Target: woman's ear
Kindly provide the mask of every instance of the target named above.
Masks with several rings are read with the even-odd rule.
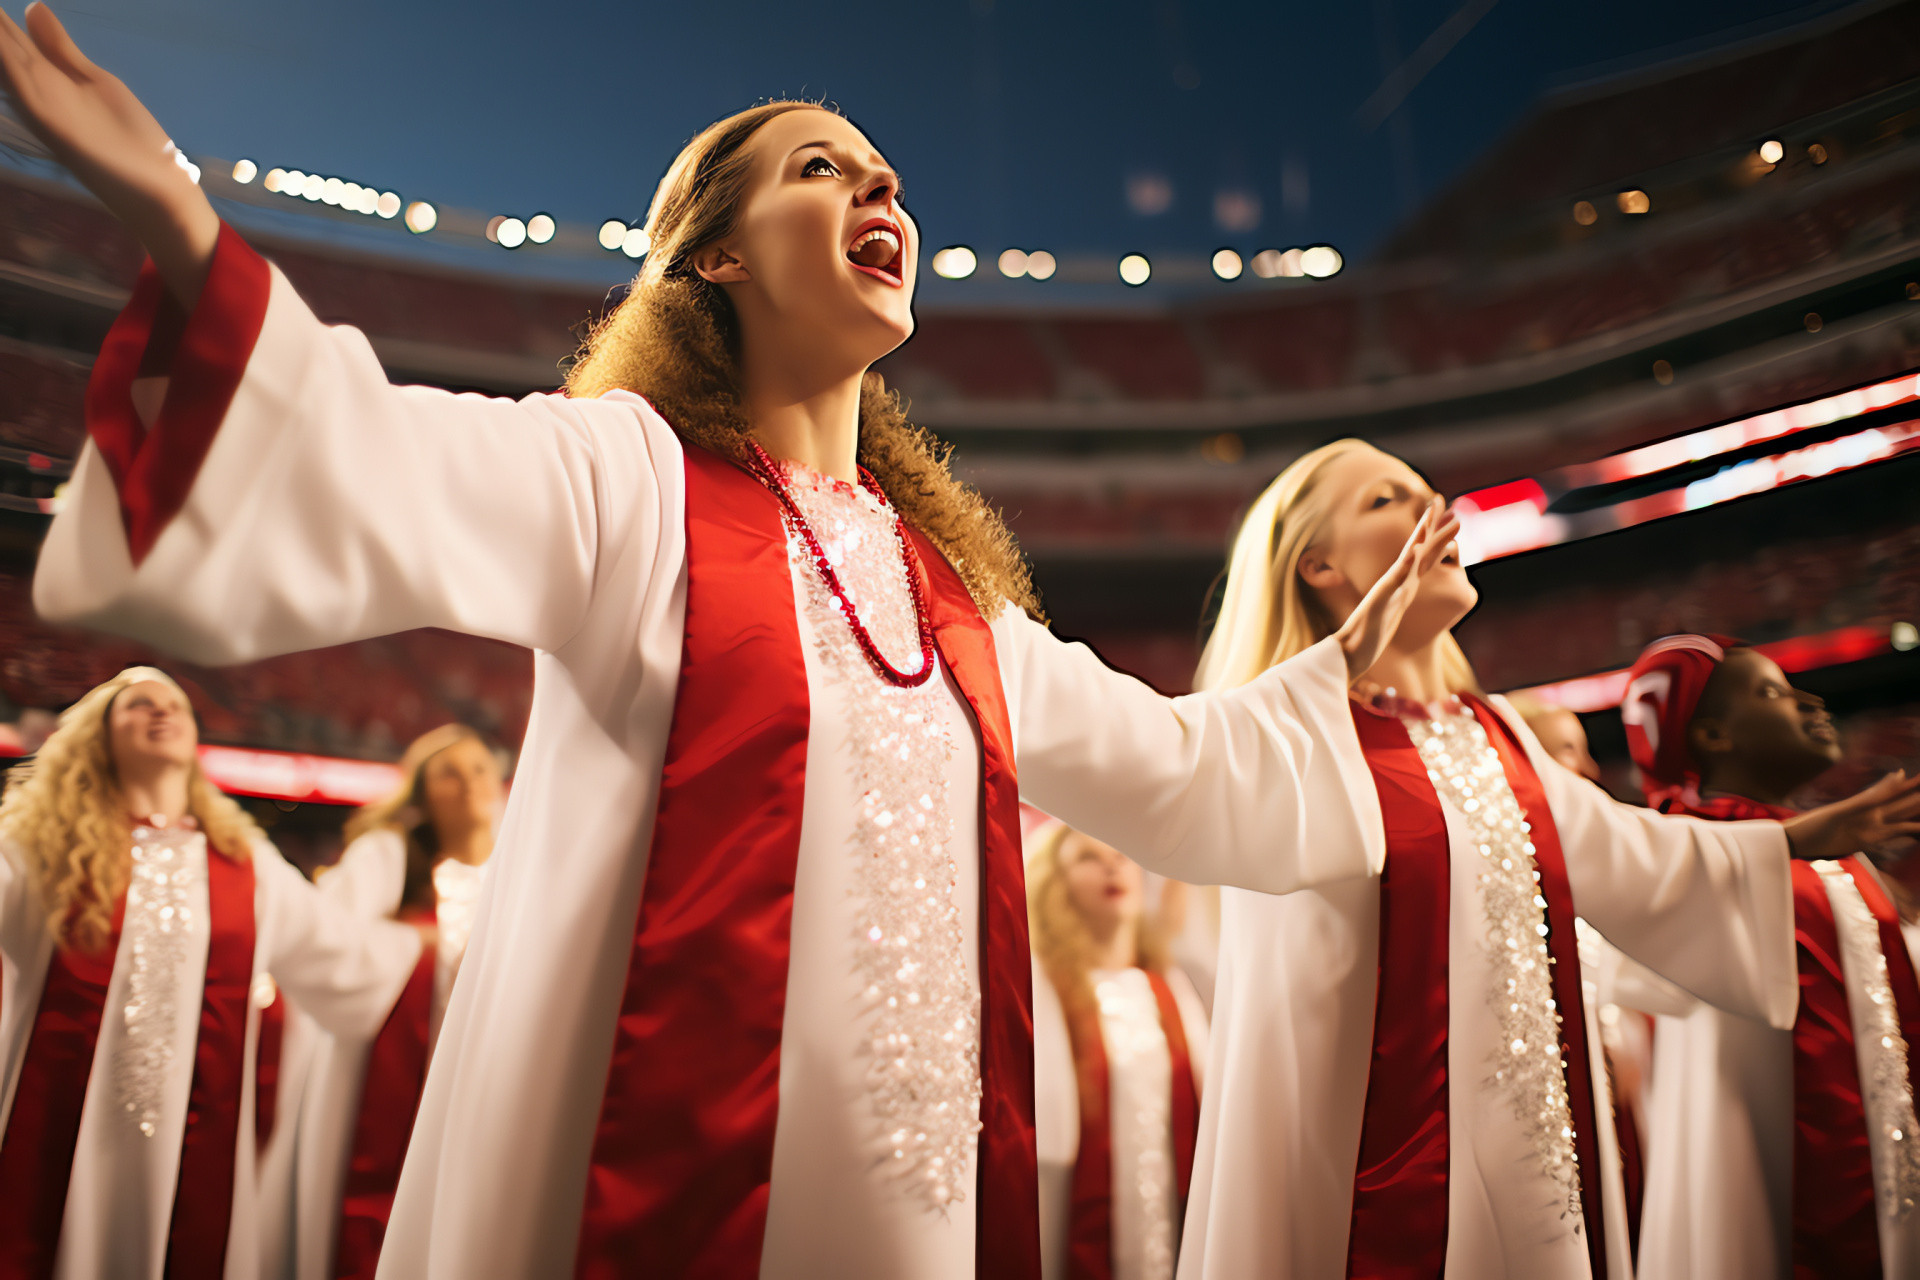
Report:
[[[692,257],[692,265],[701,277],[711,283],[720,284],[742,283],[752,278],[745,264],[723,245],[713,244],[698,250]]]
[[[1331,565],[1317,550],[1310,549],[1301,555],[1297,563],[1297,572],[1302,582],[1318,591],[1324,591],[1345,583],[1346,579],[1344,573]]]

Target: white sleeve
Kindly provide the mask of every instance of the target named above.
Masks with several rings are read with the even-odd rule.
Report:
[[[265,313],[250,350],[184,345],[174,359],[166,406],[132,460],[105,451],[116,438],[93,412],[96,403],[132,399],[125,361],[111,362],[88,396],[90,436],[40,556],[34,587],[35,605],[46,618],[134,635],[196,662],[239,662],[421,627],[441,627],[551,651],[576,632],[590,601],[608,533],[656,502],[660,474],[678,467],[677,441],[640,398],[620,391],[595,401],[537,394],[518,401],[391,384],[363,333],[321,323],[278,270],[255,267]],[[165,456],[187,432],[179,423],[201,404],[204,459]],[[159,529],[143,559],[135,552],[140,513],[160,508]],[[225,402],[174,391],[224,378],[233,384]]]
[[[268,844],[255,845],[254,863],[263,913],[268,913],[269,947],[263,963],[289,998],[328,1032],[361,1039],[378,1033],[417,963],[423,943],[412,927],[385,920],[371,920],[358,916],[311,885]]]
[[[1190,883],[1227,885],[1277,894],[1376,873],[1384,857],[1384,836],[1374,785],[1353,725],[1345,658],[1332,640],[1323,641],[1239,688],[1169,699],[1137,680],[1109,669],[1085,645],[1063,642],[1019,611],[1008,608],[993,628],[1009,708],[1022,796],[1051,815],[1116,847],[1152,871]]]
[[[1176,967],[1167,969],[1165,977],[1179,1013],[1186,1040],[1196,1091],[1204,1096],[1210,1041],[1210,1026],[1205,1007],[1194,984],[1184,971]]]
[[[1782,826],[1775,822],[1713,822],[1666,815],[1620,802],[1551,759],[1502,700],[1499,708],[1519,734],[1541,781],[1563,849],[1576,910],[1622,952],[1710,1005],[1786,1029],[1794,1022],[1798,1001],[1789,847]]]
[[[404,836],[389,829],[378,829],[367,833],[350,843],[335,864],[317,879],[319,891],[363,919],[390,918],[400,907],[405,888],[406,854]]]

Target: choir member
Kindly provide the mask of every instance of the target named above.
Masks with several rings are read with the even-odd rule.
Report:
[[[347,825],[348,848],[321,879],[321,891],[362,917],[432,923],[437,945],[423,954],[385,1024],[371,1040],[329,1034],[298,1013],[288,1037],[289,1093],[299,1109],[263,1162],[263,1200],[271,1200],[262,1234],[270,1271],[304,1280],[372,1280],[432,1049],[471,931],[504,794],[500,761],[477,732],[454,723],[424,734],[409,746],[401,761],[401,785],[388,797],[364,807]]]
[[[1059,823],[1035,833],[1028,862],[1028,894],[1036,970],[1036,1117],[1042,1215],[1043,1274],[1051,1280],[1171,1280],[1193,1156],[1206,1054],[1207,1022],[1198,994],[1182,972],[1169,964],[1166,944],[1144,902],[1142,870],[1115,849]]]
[[[249,993],[268,974],[325,1027],[362,1036],[377,1028],[422,949],[417,932],[400,924],[364,922],[327,902],[274,850],[243,810],[212,787],[198,766],[196,725],[185,693],[158,669],[132,668],[94,689],[69,709],[32,764],[12,771],[0,816],[0,1278],[107,1277],[236,1280],[257,1276],[253,1072],[258,1013]]]
[[[1661,1015],[1655,1037],[1649,1182],[1640,1274],[1650,1280],[1716,1275],[1840,1280],[1845,1277],[1920,1275],[1920,1152],[1916,1152],[1911,1048],[1920,1032],[1920,987],[1887,878],[1863,852],[1827,861],[1793,863],[1791,881],[1800,1003],[1790,1032],[1709,1008],[1647,974],[1644,1004]],[[1795,689],[1775,661],[1725,636],[1679,635],[1656,641],[1636,662],[1621,713],[1650,804],[1664,812],[1727,822],[1794,817],[1791,796],[1838,761],[1842,747],[1820,698]]]
[[[1170,701],[1047,632],[1011,535],[868,369],[911,334],[919,239],[887,160],[849,121],[812,103],[770,102],[718,122],[692,140],[662,178],[646,223],[652,246],[629,295],[591,338],[563,393],[512,401],[392,385],[362,333],[321,323],[284,277],[219,219],[146,109],[35,4],[23,29],[0,17],[0,72],[25,124],[140,237],[151,259],[92,371],[84,451],[35,573],[42,614],[145,637],[203,662],[233,662],[428,625],[533,648],[534,708],[487,893],[434,1055],[383,1247],[381,1274],[412,1278],[646,1274],[1033,1278],[1039,1270],[1029,959],[1018,796],[1175,877],[1277,892],[1365,877],[1370,818],[1324,799],[1370,786],[1347,711],[1348,680],[1373,664],[1451,531],[1440,516],[1403,529],[1403,552],[1338,632],[1245,687]]]
[[[1344,860],[1357,828],[1369,874],[1281,895],[1228,891],[1209,1080],[1180,1267],[1182,1277],[1442,1275],[1487,1280],[1631,1275],[1631,1261],[1610,1120],[1577,955],[1576,910],[1617,946],[1717,1005],[1786,1027],[1795,1006],[1789,851],[1816,858],[1902,828],[1920,800],[1903,778],[1890,778],[1845,804],[1778,822],[1720,824],[1666,817],[1619,803],[1550,759],[1501,699],[1483,697],[1450,630],[1477,598],[1455,555],[1423,577],[1392,641],[1356,686],[1347,742],[1371,778],[1349,792],[1321,796],[1298,840]],[[1234,547],[1220,618],[1203,655],[1197,686],[1228,689],[1290,660],[1342,623],[1437,497],[1407,464],[1355,440],[1305,454],[1253,506]]]

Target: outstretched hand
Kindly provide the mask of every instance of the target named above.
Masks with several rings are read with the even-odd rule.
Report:
[[[1442,500],[1436,496],[1422,515],[1398,557],[1362,599],[1334,635],[1345,655],[1350,682],[1359,679],[1380,657],[1393,638],[1425,575],[1438,563],[1461,528],[1457,514],[1443,510]]]
[[[1920,775],[1909,779],[1903,770],[1892,773],[1852,797],[1798,815],[1783,823],[1793,856],[1803,860],[1842,859],[1899,837],[1920,837]]]
[[[122,81],[89,61],[46,5],[34,2],[24,11],[25,30],[0,11],[0,86],[23,121],[57,159],[139,237],[170,290],[188,309],[196,302],[218,239],[219,219],[207,199],[181,165],[165,130]]]

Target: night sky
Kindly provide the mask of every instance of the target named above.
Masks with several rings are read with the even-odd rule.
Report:
[[[1198,0],[912,0],[908,3],[613,3],[249,0],[55,0],[83,48],[141,94],[186,151],[334,174],[446,205],[519,213],[542,209],[575,223],[642,216],[653,185],[682,140],[716,117],[769,96],[823,97],[840,104],[896,164],[929,241],[1085,253],[1183,253],[1331,241],[1356,260],[1378,246],[1408,210],[1443,187],[1553,86],[1709,45],[1839,6],[1763,0],[1502,0],[1352,0],[1334,5],[1209,3]],[[1359,108],[1464,3],[1464,18],[1485,11],[1384,122],[1370,129]]]

